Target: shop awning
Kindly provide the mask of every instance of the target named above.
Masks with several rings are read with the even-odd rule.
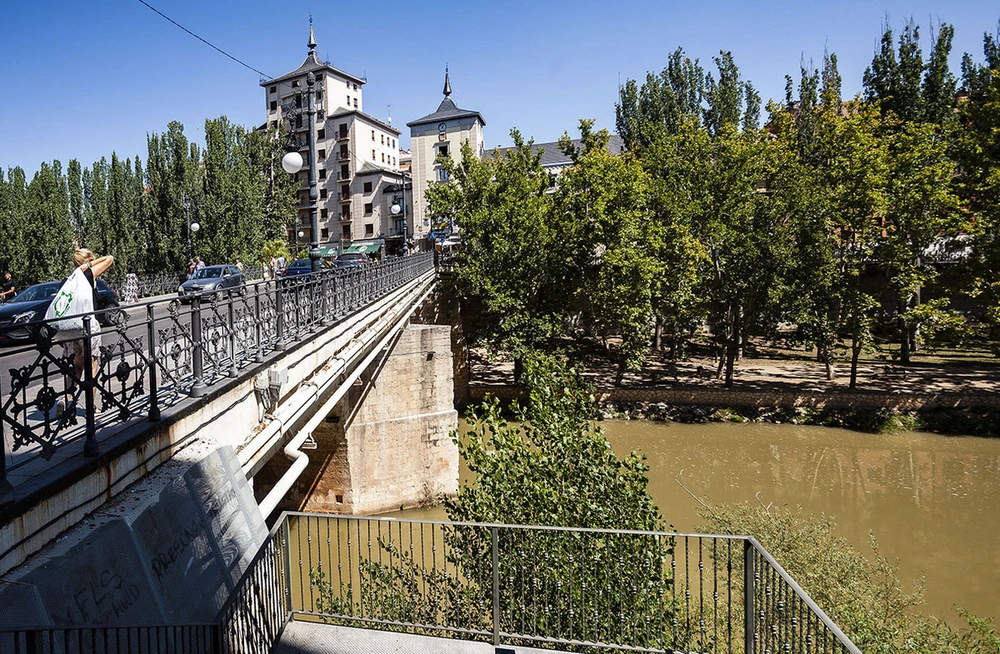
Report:
[[[320,246],[318,249],[321,257],[336,257],[339,253],[339,247],[335,244],[328,245]]]
[[[344,250],[344,253],[367,253],[369,254],[378,252],[381,246],[379,243],[356,243],[351,245]]]

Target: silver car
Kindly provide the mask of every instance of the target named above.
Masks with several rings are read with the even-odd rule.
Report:
[[[194,295],[207,295],[229,289],[238,289],[245,284],[245,276],[236,266],[228,265],[216,265],[214,266],[207,266],[195,272],[192,278],[181,284],[178,288],[178,295],[182,302],[187,301]]]

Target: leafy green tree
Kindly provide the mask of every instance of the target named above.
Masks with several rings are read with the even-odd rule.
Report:
[[[712,57],[718,69],[718,79],[707,74],[704,96],[707,105],[703,110],[704,123],[710,134],[717,136],[724,133],[727,129],[736,129],[742,126],[748,130],[756,130],[760,109],[760,98],[750,82],[742,80],[740,73],[731,52],[721,51],[719,57]]]
[[[565,319],[572,295],[578,286],[578,274],[564,245],[577,239],[575,235],[564,233],[574,224],[554,215],[548,175],[541,165],[541,153],[533,151],[516,130],[511,131],[514,147],[506,151],[498,150],[481,160],[464,144],[460,164],[449,158],[442,159],[449,176],[449,183],[432,185],[427,192],[431,220],[438,221],[454,220],[462,229],[463,245],[456,270],[456,282],[462,297],[478,313],[471,325],[472,341],[486,345],[494,352],[507,352],[513,355],[517,379],[526,354],[565,330]]]
[[[650,242],[654,226],[648,207],[648,178],[638,161],[630,154],[616,155],[608,152],[607,146],[610,136],[606,130],[592,132],[593,120],[580,120],[582,148],[577,148],[566,134],[560,141],[560,146],[574,163],[561,174],[555,204],[555,214],[577,224],[573,231],[581,238],[575,243],[563,243],[583,272],[582,289],[589,300],[588,316],[595,326],[602,331],[619,330],[622,338],[616,383],[620,383],[625,371],[640,369],[648,349],[652,316],[652,282],[661,272],[661,265],[654,257]]]
[[[86,221],[84,202],[84,188],[82,174],[82,169],[78,160],[72,158],[67,165],[67,176],[69,199],[70,219],[74,234],[74,240],[78,243],[83,243],[86,232]]]
[[[52,164],[43,163],[28,186],[25,206],[23,238],[23,251],[18,255],[19,263],[23,267],[19,274],[22,280],[45,281],[62,278],[71,269],[72,257],[72,231],[70,223],[68,189],[60,162],[55,160]]]

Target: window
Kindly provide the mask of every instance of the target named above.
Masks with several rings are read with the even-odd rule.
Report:
[[[373,203],[366,203],[364,206],[364,210],[366,215],[369,215],[373,213]]]
[[[438,149],[438,154],[441,156],[445,156],[445,157],[449,156],[449,150],[448,145],[441,145]]]
[[[271,86],[269,89],[269,93],[276,93],[276,86]]]
[[[358,108],[358,99],[356,98],[354,98],[353,103],[353,105],[355,109]]]
[[[269,104],[269,110],[274,112],[277,108],[277,103],[275,100],[271,100]]]
[[[320,211],[321,218],[325,218],[324,219],[328,218],[328,209],[324,208]]]
[[[317,132],[317,138],[320,139],[325,139],[325,129],[319,129]]]
[[[292,88],[296,87],[300,87],[300,81],[296,80],[291,83]]]
[[[321,148],[318,152],[318,160],[323,161],[321,160],[325,160],[326,154],[326,150]]]
[[[384,163],[385,163],[385,155],[383,152],[381,155],[381,162]]]
[[[385,145],[385,137],[384,135],[380,135],[380,141],[382,145]]]
[[[398,164],[397,163],[396,157],[393,157],[392,160],[392,164],[394,165]]]
[[[297,115],[299,116],[296,116],[295,124],[295,128],[297,129],[301,129],[303,124],[302,115]]]
[[[328,191],[325,188],[320,190],[320,199],[326,199],[328,195]]]
[[[437,171],[437,177],[439,181],[446,181],[449,179],[447,170],[442,168]]]
[[[363,192],[366,193],[371,193],[373,188],[372,182],[364,182],[363,188]]]
[[[374,161],[376,158],[376,152],[374,148],[372,151],[372,160]]]
[[[392,140],[391,147],[394,148],[396,147],[395,139],[393,138]]]
[[[373,224],[366,224],[365,227],[365,236],[373,236],[374,234],[374,228]]]
[[[346,106],[350,107],[350,96],[349,93],[346,97]]]
[[[371,131],[372,141],[374,142],[376,134],[375,135],[375,130],[373,130]]]
[[[342,234],[343,239],[350,239],[350,228],[348,225],[344,225],[343,228]]]
[[[319,179],[326,179],[326,170],[324,169],[319,169]]]
[[[339,156],[341,160],[344,160],[348,158],[349,154],[348,148],[346,144],[341,146]]]
[[[345,200],[350,198],[350,187],[347,185],[343,185],[341,188],[341,199],[345,199]]]
[[[353,90],[357,91],[358,89],[357,85],[355,82],[353,85]]]
[[[349,168],[347,164],[341,165],[341,169],[340,173],[341,179],[345,179],[349,177]]]
[[[322,228],[321,229],[321,238],[326,239],[330,238],[329,237],[329,229],[325,227],[324,227]]]
[[[320,89],[315,92],[315,97],[317,102],[322,101],[323,93],[322,89]]]

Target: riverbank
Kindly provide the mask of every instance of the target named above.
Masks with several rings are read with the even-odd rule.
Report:
[[[715,375],[715,363],[709,356],[694,356],[676,362],[657,352],[649,356],[642,370],[626,374],[621,386],[614,387],[615,363],[610,353],[598,347],[575,344],[564,352],[593,387],[605,418],[693,423],[726,422],[756,422],[840,427],[871,433],[918,431],[1000,437],[1000,363],[986,352],[962,351],[920,355],[905,367],[876,358],[863,361],[859,366],[857,389],[850,389],[845,376],[826,381],[824,368],[807,352],[761,344],[755,348],[755,358],[744,358],[738,365],[734,386],[728,389]],[[487,358],[483,351],[472,351],[469,369],[469,401],[476,403],[489,393],[506,403],[517,397],[511,362]]]

